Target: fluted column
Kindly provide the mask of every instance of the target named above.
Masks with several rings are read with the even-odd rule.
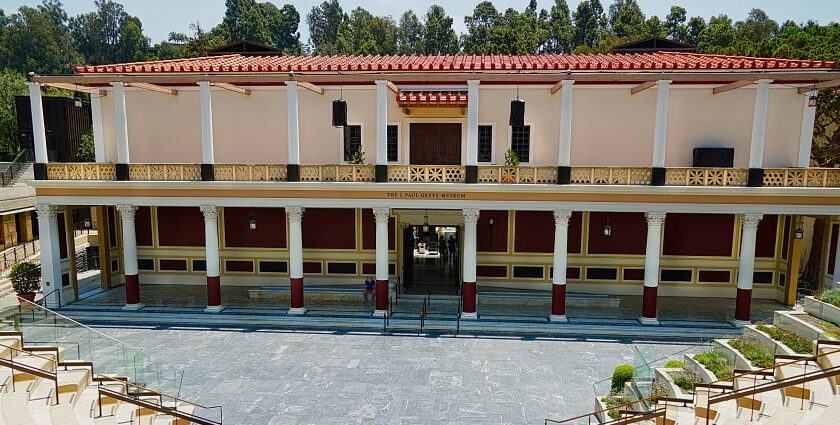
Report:
[[[304,212],[304,208],[300,207],[287,207],[286,211],[289,227],[289,258],[290,290],[291,298],[289,314],[304,314],[306,311],[304,304],[303,261],[302,248],[302,216]]]
[[[566,322],[565,310],[566,288],[567,279],[566,274],[567,266],[568,226],[572,212],[568,210],[557,210],[553,212],[555,225],[553,267],[552,286],[552,303],[551,314],[548,318],[552,321]]]
[[[140,303],[139,292],[138,268],[135,226],[135,217],[137,206],[131,205],[117,205],[116,208],[119,213],[121,220],[123,241],[123,257],[125,281],[126,305],[123,309],[138,310],[144,306]]]
[[[218,228],[218,220],[219,208],[215,206],[201,206],[200,209],[204,216],[205,226],[205,256],[206,270],[207,292],[207,305],[206,312],[221,312],[224,308],[221,304],[220,273],[219,241]]]
[[[473,319],[477,318],[476,305],[476,282],[477,224],[479,216],[479,209],[463,209],[464,227],[464,232],[462,292],[462,318],[467,319]]]
[[[758,225],[763,217],[763,214],[745,214],[741,216],[741,235],[740,260],[737,284],[736,307],[735,318],[734,323],[739,326],[744,326],[750,323],[751,298],[753,286],[756,241]]]
[[[38,216],[38,222],[41,253],[41,276],[42,292],[48,295],[46,301],[47,305],[51,307],[58,307],[59,295],[53,292],[61,287],[60,241],[58,236],[57,207],[53,205],[43,204],[37,204],[35,206]]]
[[[659,277],[659,268],[661,249],[661,240],[664,221],[667,213],[661,212],[646,212],[647,228],[647,237],[645,263],[643,300],[641,324],[652,325],[658,324],[657,313],[657,301]]]
[[[388,238],[388,224],[390,213],[389,208],[373,208],[373,212],[375,219],[375,232],[376,240],[375,253],[376,281],[375,285],[376,305],[374,315],[381,316],[387,313],[389,289],[389,279]]]

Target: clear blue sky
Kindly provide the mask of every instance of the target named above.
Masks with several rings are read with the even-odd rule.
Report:
[[[701,16],[705,18],[723,13],[728,15],[734,20],[742,20],[751,8],[761,8],[773,19],[779,22],[789,19],[799,23],[812,19],[820,23],[840,22],[840,0],[637,0],[647,17],[654,14],[664,18],[672,5],[682,5],[687,11],[689,16]],[[143,24],[145,33],[155,42],[163,41],[171,31],[188,33],[189,23],[197,21],[207,30],[220,22],[224,11],[224,0],[119,0],[129,13],[139,17]],[[440,0],[436,1],[420,0],[407,1],[389,0],[343,0],[341,5],[346,11],[361,6],[376,15],[390,15],[396,19],[409,7],[420,16],[432,4],[436,3],[444,6],[448,14],[453,17],[456,32],[465,32],[463,17],[470,14],[479,0]],[[305,24],[305,16],[313,6],[324,0],[278,0],[273,2],[279,6],[286,3],[292,3],[301,15],[301,40],[305,43],[308,39],[308,30]],[[93,0],[63,0],[64,5],[70,16],[94,10]],[[22,5],[38,5],[41,0],[0,0],[0,8],[8,15]],[[503,10],[509,7],[522,11],[529,0],[494,0],[497,9]],[[538,0],[539,8],[550,8],[555,0]],[[566,0],[573,10],[580,0]],[[606,10],[613,0],[602,0]]]

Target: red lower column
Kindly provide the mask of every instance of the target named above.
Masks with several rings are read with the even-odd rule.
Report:
[[[125,278],[126,304],[129,305],[137,305],[140,303],[139,292],[139,288],[138,275],[126,275]]]
[[[744,289],[738,288],[737,290],[736,303],[735,320],[739,322],[750,322],[751,314],[751,297],[752,289]]]
[[[290,286],[291,292],[290,307],[293,309],[304,309],[304,293],[303,278],[290,278]]]
[[[375,309],[378,311],[383,311],[387,310],[388,306],[389,282],[388,280],[376,280],[375,285]]]
[[[566,306],[565,307],[566,297],[566,285],[561,285],[554,284],[552,287],[552,304],[551,315],[557,317],[565,316]]]
[[[463,282],[462,289],[462,311],[465,316],[476,316],[476,282]]]
[[[212,277],[208,276],[207,278],[207,303],[208,307],[216,307],[221,305],[220,278],[219,276]]]
[[[643,321],[646,319],[651,322],[656,320],[657,314],[657,297],[658,287],[650,286],[644,286],[643,299],[642,313],[642,317]]]

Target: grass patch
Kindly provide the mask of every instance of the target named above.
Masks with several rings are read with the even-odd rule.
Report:
[[[728,363],[728,359],[724,356],[716,352],[707,352],[694,355],[694,360],[701,364],[715,375],[719,379],[726,379],[732,377],[734,368]]]
[[[784,330],[775,326],[759,325],[756,329],[770,336],[774,340],[781,342],[798,354],[812,354],[812,343],[804,338],[798,336],[790,331]]]
[[[774,360],[772,353],[758,342],[755,338],[747,337],[741,337],[741,338],[729,340],[729,344],[747,358],[753,366],[761,369],[773,366]]]
[[[832,323],[827,321],[821,321],[821,327],[823,331],[822,335],[825,335],[831,338],[836,340],[840,340],[840,327],[839,327]]]

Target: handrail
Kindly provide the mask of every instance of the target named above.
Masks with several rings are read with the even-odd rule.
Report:
[[[59,362],[57,358],[55,359],[40,355],[33,352],[24,348],[25,349],[20,349],[0,343],[0,347],[4,347],[19,352],[46,360],[51,362],[58,366]]]
[[[18,362],[15,362],[14,357],[10,355],[10,359],[0,358],[0,365],[7,367],[11,369],[11,379],[13,391],[15,386],[15,381],[14,370],[18,370],[24,373],[39,377],[45,379],[53,380],[55,387],[55,398],[56,404],[59,404],[58,366],[58,359],[52,359],[24,350],[2,344],[1,345],[12,350],[24,353],[52,362],[55,366],[55,372],[52,372]]]
[[[210,409],[221,408],[221,405],[215,406],[206,406],[187,400],[158,391],[150,389],[146,387],[136,384],[117,378],[105,375],[99,374],[95,375],[102,380],[114,381],[125,385],[133,387],[161,396],[172,399],[176,401],[184,402],[197,407],[205,409]]]
[[[740,374],[734,374],[730,377],[710,382],[710,384],[717,384],[721,382],[733,381],[739,377],[743,377],[749,375],[753,375],[770,370],[775,370],[781,367],[805,361],[806,362],[816,360],[816,359],[840,352],[840,349],[834,351],[820,355],[820,354],[802,357],[798,359],[778,364],[760,369],[748,371]],[[777,358],[782,356],[773,356]]]
[[[9,185],[15,179],[15,175],[22,169],[21,163],[26,162],[26,161],[21,159],[28,154],[28,149],[23,149],[8,165],[0,174],[0,184],[5,187]],[[8,174],[8,180],[6,179]]]
[[[63,288],[58,288],[43,296],[38,300],[34,302],[34,303],[45,308],[49,308],[47,305],[47,299],[53,294],[58,293],[58,305],[59,309],[62,305],[61,300],[61,293],[63,290]],[[41,304],[42,300],[44,304],[42,306]]]
[[[575,420],[592,416],[597,414],[606,412],[614,410],[619,410],[623,407],[628,407],[640,403],[650,401],[654,401],[661,398],[665,398],[664,396],[658,395],[642,399],[614,406],[609,408],[603,409],[574,417],[562,420],[558,420],[547,418],[545,420],[546,425],[549,422],[558,424],[565,423]]]
[[[218,422],[185,412],[179,411],[177,404],[171,408],[158,404],[153,403],[128,394],[124,394],[107,388],[101,387],[101,381],[98,390],[100,397],[104,394],[105,396],[136,405],[137,406],[185,420],[191,423],[195,423],[201,425],[221,425],[223,418],[221,406],[213,406],[220,408],[220,419]]]

